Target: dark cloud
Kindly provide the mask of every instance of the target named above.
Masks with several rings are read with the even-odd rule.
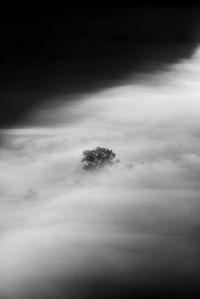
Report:
[[[192,53],[199,40],[198,6],[163,5],[155,6],[142,5],[98,6],[67,6],[62,8],[40,7],[23,8],[18,7],[5,11],[0,22],[1,39],[0,58],[1,68],[0,72],[1,88],[0,94],[1,98],[1,109],[0,126],[13,126],[24,121],[24,116],[45,102],[59,94],[65,94],[80,93],[97,90],[103,87],[116,86],[130,74],[138,74],[138,72],[149,73],[160,70],[164,64],[170,64],[180,59],[189,57]]]

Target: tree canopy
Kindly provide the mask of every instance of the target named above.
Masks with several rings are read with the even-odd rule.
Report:
[[[96,170],[102,168],[107,165],[111,165],[114,163],[114,159],[116,156],[116,154],[111,150],[107,148],[101,147],[96,147],[95,149],[91,150],[86,150],[83,152],[83,156],[82,160],[83,164],[84,162],[83,169],[88,170]]]

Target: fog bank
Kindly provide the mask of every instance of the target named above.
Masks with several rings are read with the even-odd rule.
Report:
[[[200,225],[199,218],[200,206],[199,201],[200,149],[199,134],[200,120],[199,115],[200,107],[199,94],[200,56],[198,48],[192,58],[164,68],[163,72],[153,75],[141,75],[134,81],[130,78],[120,86],[102,90],[93,94],[80,95],[66,104],[63,97],[53,105],[42,107],[30,116],[28,126],[0,131],[2,145],[0,152],[0,296],[4,299],[27,298],[67,298],[91,298],[142,297],[167,295],[172,298],[185,296],[190,299],[197,290],[200,271],[200,261],[198,255],[200,247],[199,232]],[[81,168],[81,159],[83,150],[93,148],[97,146],[104,146],[113,150],[121,162],[116,166],[95,174],[90,174]]]

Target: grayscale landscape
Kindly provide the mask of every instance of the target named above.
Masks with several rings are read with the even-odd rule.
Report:
[[[99,87],[76,89],[67,93],[64,88],[59,92],[50,92],[45,94],[37,90],[33,97],[45,98],[32,107],[34,100],[30,100],[30,109],[21,115],[22,122],[9,121],[1,124],[0,133],[0,299],[49,299],[168,298],[198,298],[199,290],[200,260],[199,256],[200,246],[200,119],[199,115],[200,109],[200,48],[196,44],[189,55],[181,56],[173,61],[160,61],[156,70],[140,70],[129,72],[117,79],[97,79]],[[96,171],[84,170],[82,161],[84,150],[92,150],[99,146],[111,149],[119,160]],[[23,98],[22,107],[33,91],[30,86],[21,91],[20,82],[17,89],[13,88],[8,96],[16,95],[16,99]]]

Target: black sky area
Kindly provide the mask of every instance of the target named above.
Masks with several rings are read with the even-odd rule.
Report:
[[[101,88],[116,85],[128,75],[140,72],[151,72],[158,71],[164,63],[173,63],[180,59],[189,58],[199,41],[199,7],[195,5],[148,5],[144,4],[107,6],[106,5],[80,6],[76,2],[73,6],[57,7],[12,7],[12,9],[1,10],[0,29],[0,78],[1,82],[0,91],[0,128],[21,125],[24,118],[28,112],[37,107],[47,99],[51,98],[55,100],[58,95],[80,93],[97,90]]]

